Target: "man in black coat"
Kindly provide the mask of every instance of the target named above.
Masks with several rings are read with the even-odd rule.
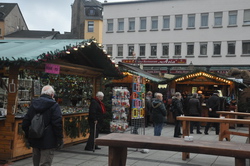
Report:
[[[201,107],[200,100],[198,98],[198,94],[196,93],[194,93],[192,97],[188,102],[188,115],[193,116],[195,116],[200,117],[201,115]],[[193,126],[196,125],[197,129],[196,127],[197,134],[202,134],[200,130],[200,122],[190,122],[190,132],[192,135],[193,131]]]
[[[61,147],[63,144],[63,140],[62,119],[62,115],[61,110],[57,102],[53,99],[55,92],[52,86],[48,85],[42,88],[41,96],[38,98],[33,100],[29,109],[23,120],[22,124],[22,128],[25,133],[25,137],[27,138],[30,145],[33,149],[33,165],[36,166],[43,165],[50,166],[52,163],[53,158],[55,149]],[[29,138],[29,127],[31,124],[32,119],[35,115],[37,113],[41,113],[43,116],[44,123],[45,127],[46,128],[42,137],[40,138]]]
[[[92,98],[91,103],[89,108],[89,112],[88,121],[90,129],[90,134],[86,145],[85,148],[86,151],[93,151],[96,149],[102,149],[97,146],[94,147],[94,141],[96,137],[97,139],[99,135],[99,131],[102,125],[103,119],[103,115],[106,111],[104,104],[102,102],[104,95],[101,91],[97,92],[97,93],[95,98]],[[96,124],[96,129],[95,127]]]
[[[220,99],[218,95],[219,95],[219,92],[217,91],[215,91],[212,96],[208,99],[207,104],[207,108],[208,106],[209,111],[208,113],[209,117],[213,117],[218,118],[219,116],[219,114],[215,113],[219,110],[220,106]],[[208,131],[210,127],[211,123],[212,122],[207,122],[207,124],[206,124],[204,133],[207,135],[208,135]],[[220,134],[219,133],[219,123],[213,123],[214,128],[215,126],[216,135]]]
[[[172,98],[172,100],[173,114],[175,121],[175,126],[174,133],[174,137],[182,137],[179,135],[182,135],[181,130],[181,121],[177,120],[176,117],[179,116],[184,115],[183,108],[182,97],[180,92],[176,92]]]

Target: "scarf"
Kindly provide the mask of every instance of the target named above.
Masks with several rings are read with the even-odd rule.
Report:
[[[103,114],[107,112],[106,111],[104,103],[101,101],[96,97],[94,99],[98,102],[101,107],[102,111]]]

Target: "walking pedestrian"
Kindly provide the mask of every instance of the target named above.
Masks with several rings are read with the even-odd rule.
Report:
[[[148,91],[146,96],[145,109],[146,110],[145,113],[146,113],[145,118],[145,127],[148,127],[149,126],[152,112],[152,92],[150,91]]]
[[[32,157],[34,166],[51,166],[54,155],[55,149],[63,146],[63,140],[62,119],[62,115],[61,110],[58,103],[53,99],[55,92],[52,86],[47,85],[42,88],[40,97],[32,101],[27,113],[24,118],[22,124],[22,128],[25,133],[25,137],[26,137],[30,145],[33,149]],[[31,124],[32,119],[36,113],[42,113],[45,127],[44,135],[40,138],[29,138],[29,127]]]
[[[88,121],[90,129],[90,134],[86,145],[85,148],[86,151],[92,151],[101,149],[100,147],[96,146],[94,148],[94,141],[96,137],[97,139],[99,135],[99,131],[102,125],[103,121],[103,114],[107,113],[103,102],[102,101],[104,97],[104,96],[103,92],[99,91],[98,93],[97,91],[95,98],[93,98],[91,99],[91,103],[89,108],[89,112]],[[96,126],[96,131],[95,128],[95,124]]]

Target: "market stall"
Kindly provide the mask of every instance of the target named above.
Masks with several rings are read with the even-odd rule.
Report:
[[[193,93],[198,93],[199,95],[202,106],[202,116],[208,116],[208,109],[206,105],[207,100],[215,91],[219,91],[220,95],[220,110],[229,110],[229,102],[232,100],[237,100],[238,96],[238,92],[239,88],[243,88],[247,86],[242,83],[241,83],[234,79],[227,78],[223,76],[216,75],[216,74],[203,71],[195,71],[185,74],[186,75],[177,76],[172,79],[168,82],[169,86],[168,87],[168,93],[167,95],[169,99],[169,105],[171,102],[171,98],[175,92],[179,92],[182,93],[183,100],[184,106],[184,112],[187,116],[188,115],[185,105],[186,103]],[[172,117],[173,116],[169,116],[168,122],[172,122],[174,121]]]
[[[0,129],[0,161],[8,161],[23,158],[31,154],[31,150],[27,147],[21,127],[22,119],[26,112],[32,99],[38,97],[43,86],[49,84],[53,86],[56,92],[55,99],[60,105],[63,115],[64,144],[73,144],[86,141],[88,137],[88,125],[87,121],[88,111],[88,107],[90,103],[90,98],[94,96],[97,91],[102,90],[102,83],[105,77],[121,77],[122,74],[114,63],[110,59],[101,46],[93,40],[39,40],[25,41],[3,40],[0,45],[0,55],[2,56],[0,60],[0,106],[1,110]]]

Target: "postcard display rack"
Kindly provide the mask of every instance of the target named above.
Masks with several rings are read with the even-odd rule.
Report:
[[[132,94],[131,99],[132,99],[131,108],[131,133],[134,134],[138,134],[145,135],[145,78],[138,76],[133,76],[132,90]]]
[[[130,105],[129,101],[130,97],[130,93],[126,87],[114,87],[112,91],[113,91],[112,106],[113,119],[110,123],[110,131],[113,132],[125,132],[128,128],[128,124],[127,119],[129,111]]]

